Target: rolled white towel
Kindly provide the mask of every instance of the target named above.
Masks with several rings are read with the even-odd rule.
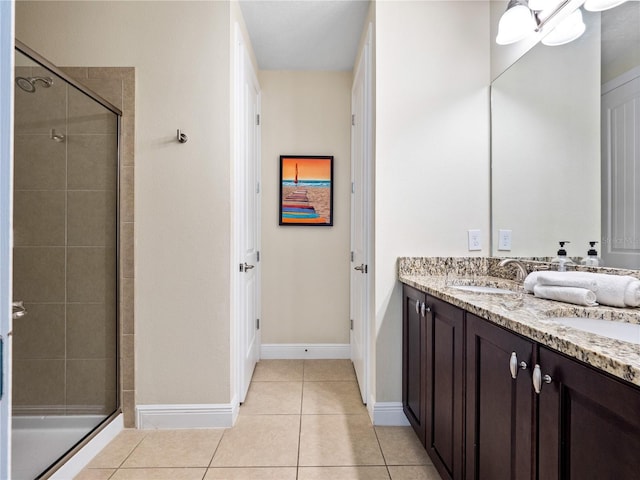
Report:
[[[534,292],[534,288],[535,286],[538,282],[538,277],[545,272],[535,271],[528,274],[524,281],[524,282],[523,286],[526,292],[532,293]]]
[[[626,288],[624,295],[624,300],[625,304],[631,307],[636,307],[640,306],[640,280],[636,280],[629,283]]]
[[[598,279],[594,273],[586,272],[567,272],[548,271],[544,272],[539,272],[540,274],[537,278],[537,283],[541,285],[546,285],[572,287],[588,289],[594,292],[597,292],[599,288]],[[610,275],[601,275],[604,277],[610,277]]]
[[[540,284],[534,286],[534,295],[537,297],[585,306],[596,306],[596,294],[590,290],[582,288],[572,287],[552,286],[538,285]]]
[[[636,307],[640,306],[640,281],[636,278],[629,276],[615,275],[585,272],[533,272],[539,274],[534,278],[537,285],[555,286],[585,288],[590,290],[596,293],[596,301],[601,304],[618,307]]]

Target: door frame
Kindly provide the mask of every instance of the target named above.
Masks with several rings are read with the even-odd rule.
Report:
[[[242,283],[243,279],[239,266],[242,255],[243,222],[239,220],[244,217],[244,188],[242,160],[245,148],[246,134],[246,122],[244,94],[244,86],[245,80],[249,75],[254,83],[259,87],[256,73],[251,66],[242,32],[239,24],[235,22],[234,30],[233,113],[234,118],[233,131],[233,162],[232,166],[233,176],[233,211],[232,232],[233,236],[231,257],[232,313],[231,318],[232,346],[235,350],[232,354],[231,370],[232,376],[232,404],[234,408],[234,423],[237,412],[237,407],[241,403],[244,380],[243,368],[245,353],[243,349],[244,303]],[[258,129],[255,148],[256,152],[256,175],[259,186],[261,177],[260,168],[260,155],[261,149],[260,134]],[[260,312],[261,279],[260,270],[260,263],[256,263],[257,289],[256,311]],[[257,242],[259,251],[261,245],[260,232],[261,225],[260,202],[258,202],[257,223]],[[260,331],[257,335],[258,360],[260,351]],[[260,93],[258,93],[258,112],[260,112]],[[246,70],[249,63],[249,71]]]
[[[625,252],[613,252],[611,248],[610,237],[612,222],[612,218],[610,214],[612,192],[610,188],[611,184],[610,155],[612,146],[610,140],[610,132],[611,122],[609,106],[612,96],[623,91],[617,89],[628,88],[640,88],[640,66],[628,71],[602,85],[601,90],[601,215],[601,238],[600,250],[603,263],[616,267],[625,268],[637,268],[630,263],[637,263],[637,253]],[[633,95],[637,95],[637,90],[633,90]]]
[[[362,314],[363,319],[364,371],[365,385],[360,386],[362,395],[365,399],[366,404],[372,407],[373,403],[370,390],[372,370],[370,366],[370,353],[371,331],[375,330],[372,324],[374,320],[369,313],[373,311],[371,303],[375,271],[373,255],[373,192],[374,188],[373,167],[373,126],[374,120],[372,76],[372,34],[373,24],[368,23],[365,40],[354,73],[354,80],[358,78],[358,69],[362,60],[364,71],[363,77],[364,81],[363,108],[364,112],[363,125],[363,185],[364,209],[363,216],[365,225],[364,230],[364,259],[369,271],[365,276],[365,283],[363,295],[364,299],[363,303],[364,307]],[[353,172],[353,157],[351,157],[351,168]],[[354,299],[350,297],[350,305]],[[353,224],[350,231],[353,232]],[[352,248],[352,238],[350,242]]]
[[[0,2],[0,332],[4,346],[0,366],[2,370],[2,387],[3,395],[0,401],[0,478],[10,478],[11,464],[11,340],[10,334],[12,325],[11,314],[12,292],[12,213],[13,181],[13,84],[15,51],[14,34],[14,1]]]

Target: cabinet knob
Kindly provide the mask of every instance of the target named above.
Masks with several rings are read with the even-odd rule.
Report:
[[[510,370],[512,378],[516,380],[518,372],[519,369],[526,370],[528,366],[526,362],[522,361],[519,364],[518,361],[516,352],[512,352],[510,360]]]
[[[416,300],[415,308],[416,312],[416,314],[420,315],[420,301],[418,300]]]
[[[427,305],[424,303],[422,303],[421,308],[421,315],[423,318],[426,314],[431,312],[431,308]]]
[[[550,375],[542,375],[541,367],[537,364],[536,364],[533,371],[532,379],[534,391],[538,394],[542,393],[541,392],[543,382],[544,383],[548,384],[552,383],[552,379]]]

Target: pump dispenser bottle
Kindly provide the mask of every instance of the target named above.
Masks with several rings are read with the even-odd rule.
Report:
[[[586,266],[597,267],[600,265],[600,258],[598,257],[598,253],[595,249],[595,244],[599,242],[595,241],[589,241],[590,247],[587,253],[587,257],[582,260],[582,264]]]
[[[557,253],[557,257],[552,260],[551,263],[557,266],[557,271],[563,272],[566,271],[566,265],[576,265],[571,259],[567,257],[567,253],[563,246],[567,243],[571,243],[568,241],[559,241],[560,247]]]

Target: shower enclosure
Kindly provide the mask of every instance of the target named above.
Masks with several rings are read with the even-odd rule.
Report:
[[[14,220],[13,290],[14,296],[12,414],[12,479],[18,480],[38,478],[70,450],[119,410],[118,373],[118,148],[120,111],[57,69],[26,47],[19,45],[16,50],[15,93]]]

